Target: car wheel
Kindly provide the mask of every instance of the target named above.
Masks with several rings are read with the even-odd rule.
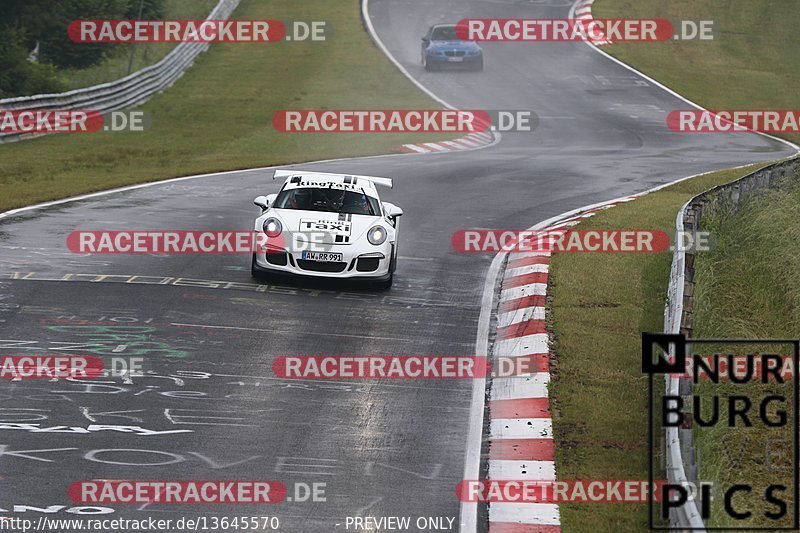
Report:
[[[257,270],[256,263],[256,255],[255,252],[252,256],[251,267],[251,276],[254,278],[259,279],[263,278],[263,273]]]
[[[473,68],[476,71],[482,71],[484,67],[484,62],[482,57],[476,64]]]
[[[391,261],[389,270],[390,274],[388,279],[377,283],[378,288],[383,290],[387,290],[392,287],[393,281],[393,275],[396,268],[397,256],[397,247],[393,246],[392,250]]]
[[[393,274],[392,272],[387,280],[382,281],[378,283],[377,282],[377,287],[382,290],[387,290],[391,288],[393,283]]]
[[[427,57],[426,55],[423,59],[423,63],[425,70],[429,72],[433,72],[435,69],[434,65],[428,61]]]

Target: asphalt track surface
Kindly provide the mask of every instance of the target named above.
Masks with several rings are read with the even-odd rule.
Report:
[[[665,114],[689,105],[580,43],[489,44],[484,73],[425,73],[419,65],[419,41],[429,24],[469,17],[567,17],[569,1],[468,1],[370,0],[371,18],[383,42],[414,77],[445,101],[462,108],[534,110],[541,117],[538,129],[532,134],[506,134],[497,146],[473,152],[357,159],[301,166],[310,169],[393,177],[396,188],[382,191],[383,199],[404,207],[395,287],[386,292],[332,283],[259,285],[250,278],[248,256],[75,256],[65,249],[66,234],[76,229],[249,229],[257,212],[251,198],[278,190],[269,170],[236,172],[137,189],[20,214],[0,222],[0,354],[54,353],[143,355],[149,376],[101,383],[31,381],[0,384],[0,422],[83,427],[93,424],[136,426],[157,431],[191,430],[183,434],[147,435],[105,431],[82,434],[0,429],[0,507],[8,517],[13,505],[72,506],[66,492],[71,482],[86,479],[275,479],[285,482],[327,482],[326,503],[284,503],[270,507],[226,506],[115,506],[115,516],[170,518],[205,515],[279,516],[283,532],[343,531],[346,515],[460,517],[454,490],[463,473],[472,383],[454,380],[289,382],[272,376],[272,360],[278,355],[374,354],[473,354],[481,295],[491,257],[455,254],[450,245],[450,234],[465,227],[522,228],[579,206],[637,192],[690,174],[791,155],[789,146],[752,134],[680,135],[665,130]],[[75,517],[61,510],[51,516]]]

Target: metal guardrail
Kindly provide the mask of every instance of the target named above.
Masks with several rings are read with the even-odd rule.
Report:
[[[726,209],[734,213],[738,208],[739,203],[760,190],[785,186],[793,176],[800,176],[800,157],[796,156],[790,159],[775,163],[746,175],[730,183],[714,187],[689,200],[681,209],[676,218],[676,232],[700,230],[703,214],[719,209]],[[688,339],[692,338],[693,324],[694,269],[695,253],[676,246],[674,251],[664,317],[664,333],[682,333]],[[667,478],[670,483],[680,484],[697,481],[697,471],[696,456],[692,440],[692,429],[667,428],[665,442],[665,466]],[[705,528],[696,501],[690,500],[685,505],[670,512],[670,525],[674,528]],[[666,394],[672,395],[691,393],[691,380],[667,375],[665,383]]]
[[[684,325],[685,311],[684,300],[687,296],[686,285],[687,253],[682,247],[676,246],[674,251],[664,317],[664,333],[685,333]],[[691,446],[691,430],[670,427],[666,429],[664,453],[666,476],[670,484],[687,484],[689,481],[684,463],[686,453],[693,454]],[[670,511],[670,526],[678,528],[695,528],[704,529],[705,525],[694,500],[688,500],[686,504]],[[681,389],[681,379],[665,374],[665,395],[678,395]],[[697,196],[684,205],[679,212],[676,219],[676,231],[682,233],[685,229],[684,219],[687,209]],[[690,463],[694,468],[693,457]],[[689,289],[689,295],[693,294]]]
[[[157,93],[172,85],[193,63],[196,57],[209,48],[209,42],[181,42],[158,62],[118,80],[62,93],[17,97],[0,100],[0,110],[61,110],[78,109],[96,111],[102,113],[133,107],[141,104]],[[241,0],[220,0],[205,20],[227,19],[237,6]],[[14,141],[39,135],[23,134],[14,132],[0,133],[0,143]]]

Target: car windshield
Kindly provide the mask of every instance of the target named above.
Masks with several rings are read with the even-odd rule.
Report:
[[[439,26],[434,28],[431,36],[431,40],[436,41],[454,41],[459,40],[456,34],[456,30],[455,26]]]
[[[369,196],[362,191],[349,191],[336,188],[300,187],[281,191],[274,204],[276,208],[354,214],[375,216],[380,213],[377,199]]]

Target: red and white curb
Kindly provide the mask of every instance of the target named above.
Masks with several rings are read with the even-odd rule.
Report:
[[[546,325],[546,305],[550,251],[510,253],[503,278],[497,313],[497,326],[492,359],[508,358],[525,364],[513,366],[531,370],[523,374],[493,378],[489,400],[489,447],[488,478],[492,480],[513,480],[554,481],[556,477],[552,420],[548,399],[550,347],[550,340]],[[494,502],[489,504],[489,533],[555,533],[561,531],[558,504]],[[544,229],[548,231],[565,230],[605,209],[636,199],[640,195],[633,195],[601,205],[556,222]]]
[[[574,18],[582,20],[586,24],[593,20],[592,9],[593,0],[582,0],[573,6],[574,12]],[[600,31],[595,28],[590,28],[588,36],[591,42],[596,45],[600,46],[612,44],[612,42]]]
[[[427,143],[411,144],[406,144],[402,145],[402,150],[411,153],[429,153],[450,152],[464,150],[471,150],[489,145],[495,141],[495,137],[490,132],[478,132],[469,134],[464,137],[447,141],[440,141]]]

